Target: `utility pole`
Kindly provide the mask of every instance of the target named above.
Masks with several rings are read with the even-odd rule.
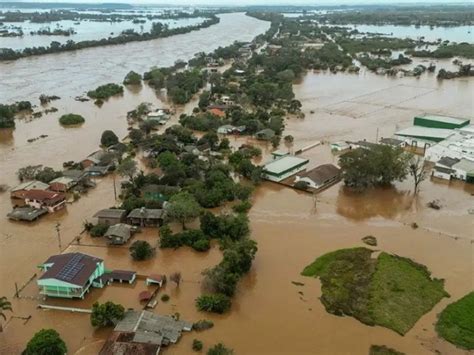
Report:
[[[58,222],[55,226],[55,229],[57,233],[58,243],[59,251],[61,254],[62,248],[61,243],[60,226],[62,225]]]
[[[114,172],[113,175],[113,180],[114,194],[114,198],[116,202],[117,199],[116,183],[116,177]]]
[[[376,138],[375,142],[377,145],[378,141],[379,129],[377,126],[376,133]]]

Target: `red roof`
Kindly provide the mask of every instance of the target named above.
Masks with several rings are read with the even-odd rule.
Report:
[[[150,292],[145,290],[145,291],[140,292],[139,296],[139,300],[142,301],[147,301],[151,299],[152,295]]]
[[[53,203],[53,204],[65,199],[65,195],[60,193],[49,191],[44,190],[32,189],[33,190],[26,191],[24,194],[24,198],[26,199],[39,201],[47,203]]]
[[[225,116],[225,112],[219,109],[215,108],[211,109],[210,108],[209,112],[216,116],[220,117],[224,117]]]

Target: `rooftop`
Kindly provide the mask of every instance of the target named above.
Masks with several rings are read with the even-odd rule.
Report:
[[[34,180],[32,181],[28,181],[21,184],[11,189],[12,193],[13,192],[24,190],[30,190],[34,189],[39,190],[45,190],[49,188],[49,185],[40,181]]]
[[[319,185],[320,185],[329,180],[339,176],[341,169],[331,164],[324,164],[301,174],[297,175],[301,177],[306,177],[310,179]]]
[[[474,173],[474,161],[471,161],[467,159],[464,158],[459,161],[452,166],[453,169],[457,169],[466,171],[468,173]]]
[[[264,171],[270,173],[275,174],[279,174],[283,173],[288,170],[299,166],[307,163],[310,161],[307,159],[301,158],[294,156],[284,156],[284,157],[272,161],[268,163],[264,166]]]
[[[408,128],[400,130],[394,134],[400,136],[419,137],[422,138],[445,139],[449,137],[454,134],[454,130],[446,129],[432,128],[416,126],[413,126]]]
[[[153,219],[157,219],[161,218],[163,214],[163,210],[161,209],[154,209],[138,208],[133,210],[129,213],[127,217],[130,218],[134,218]]]
[[[52,256],[42,264],[44,265],[53,264],[38,280],[53,279],[57,279],[72,284],[83,287],[87,282],[89,278],[94,272],[97,267],[97,264],[103,261],[102,259],[80,253],[66,253]]]
[[[65,176],[61,176],[51,181],[50,184],[56,183],[65,184],[65,185],[70,184],[76,181],[76,180],[70,177]]]
[[[104,236],[105,237],[111,239],[115,237],[117,237],[121,238],[124,242],[128,241],[129,238],[130,240],[131,232],[131,226],[126,224],[121,223],[110,226]]]
[[[459,162],[461,160],[454,158],[448,157],[444,156],[446,157],[442,157],[436,164],[443,165],[450,168],[451,167],[455,164]]]
[[[420,118],[429,120],[452,124],[461,124],[459,125],[465,124],[470,121],[469,119],[461,118],[446,116],[430,114],[423,114],[425,115],[416,116],[416,118]]]
[[[64,195],[60,193],[49,191],[43,190],[33,189],[25,192],[24,197],[29,200],[34,200],[43,202],[48,203],[55,203],[65,199]]]
[[[104,209],[95,213],[93,217],[102,218],[122,218],[126,212],[125,210],[119,209]]]
[[[31,207],[19,207],[14,209],[14,210],[7,214],[7,217],[14,220],[31,221],[35,220],[36,219],[42,215],[48,213],[47,209],[38,209]]]

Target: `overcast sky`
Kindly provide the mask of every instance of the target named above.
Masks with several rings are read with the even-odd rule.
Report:
[[[118,3],[143,4],[157,4],[180,5],[263,5],[323,5],[356,4],[382,4],[401,3],[405,4],[424,3],[441,3],[448,4],[453,3],[468,2],[470,1],[448,0],[293,0],[236,0],[232,1],[220,0],[133,0],[72,0],[28,0],[28,2],[62,2],[85,3],[105,3],[109,2]],[[19,0],[9,0],[7,1],[22,2]]]

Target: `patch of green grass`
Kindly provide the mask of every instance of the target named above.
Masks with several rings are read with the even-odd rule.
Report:
[[[403,335],[411,328],[421,316],[430,310],[444,297],[450,296],[444,291],[444,280],[432,279],[430,273],[425,266],[416,263],[409,259],[382,253],[375,260],[371,256],[373,251],[366,248],[351,248],[338,250],[321,256],[303,270],[302,275],[320,277],[322,294],[321,301],[328,312],[340,316],[349,315],[368,325],[380,325],[393,330]]]
[[[441,313],[438,321],[436,325],[436,329],[439,335],[443,338],[457,346],[470,350],[474,350],[474,292],[471,292],[459,300],[447,306]]]
[[[384,253],[380,253],[374,274],[370,286],[370,292],[369,290],[370,304],[369,309],[371,317],[377,325],[381,325],[394,330],[403,335],[411,329],[421,316],[429,311],[444,297],[450,297],[444,289],[444,280],[432,279],[430,273],[426,267],[415,262],[409,259]]]
[[[312,263],[305,267],[301,274],[303,276],[314,277],[318,277],[322,275],[327,269],[330,264],[335,261],[339,259],[345,255],[349,255],[358,250],[369,250],[365,248],[350,248],[348,249],[342,249],[327,253],[319,257]]]
[[[370,347],[369,354],[370,355],[405,355],[405,354],[394,349],[388,347],[384,345],[373,345]]]

